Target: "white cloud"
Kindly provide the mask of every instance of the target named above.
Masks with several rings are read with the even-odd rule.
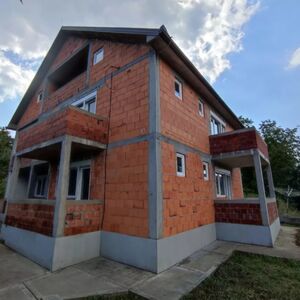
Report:
[[[15,63],[6,56],[4,51],[0,50],[0,103],[8,99],[12,99],[22,95],[27,88],[33,77],[35,73],[32,69],[24,68],[19,64]]]
[[[20,60],[38,60],[45,55],[59,30],[62,25],[85,26],[119,26],[158,27],[164,23],[175,40],[208,80],[213,83],[221,73],[230,68],[229,54],[242,50],[243,27],[255,13],[259,6],[258,0],[153,0],[112,0],[108,2],[104,0],[68,0],[62,1],[58,0],[46,1],[23,0],[23,5],[18,1],[0,1],[0,27],[3,28],[0,37],[0,68],[0,101],[3,100],[22,96],[29,84],[35,69],[16,62],[4,55],[2,51],[10,51],[18,55]]]
[[[296,49],[291,56],[289,61],[288,68],[290,69],[295,68],[300,66],[300,47]]]

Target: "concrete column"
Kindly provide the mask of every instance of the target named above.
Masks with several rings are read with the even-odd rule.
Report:
[[[275,190],[274,186],[272,173],[271,166],[269,163],[266,169],[267,173],[267,175],[269,190],[270,198],[276,198]]]
[[[8,178],[6,191],[5,195],[5,199],[9,202],[15,200],[15,195],[17,191],[16,189],[18,181],[20,166],[21,159],[15,155],[12,157],[11,164]]]
[[[269,225],[268,216],[268,211],[267,207],[265,191],[263,175],[260,154],[256,151],[253,155],[254,166],[256,175],[257,188],[259,197],[261,215],[262,217],[262,221],[264,226],[268,226]]]
[[[66,136],[62,143],[61,147],[61,151],[59,168],[58,179],[56,189],[56,199],[54,216],[53,229],[53,237],[63,236],[64,232],[64,228],[66,209],[66,204],[68,192],[69,176],[70,163],[71,151],[71,141],[70,137]]]

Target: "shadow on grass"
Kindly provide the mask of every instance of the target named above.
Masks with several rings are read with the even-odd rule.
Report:
[[[233,300],[272,299],[285,300],[300,299],[300,261],[273,257],[255,254],[251,254],[242,252],[234,252],[232,256],[228,261],[221,265],[217,271],[210,277],[197,287],[189,294],[181,299],[188,300],[200,299],[207,300],[223,300],[227,299]]]

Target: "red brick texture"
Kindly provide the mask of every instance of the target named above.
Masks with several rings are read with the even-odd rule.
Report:
[[[104,225],[103,230],[143,237],[148,237],[148,142],[141,142],[134,144],[115,148],[108,150],[107,165],[107,176]]]
[[[244,197],[243,186],[242,181],[241,172],[240,168],[233,168],[231,171],[232,190],[232,198],[235,199],[243,199]]]
[[[276,202],[270,202],[268,203],[267,204],[268,211],[269,217],[269,224],[271,225],[278,217],[278,211]]]
[[[259,204],[250,204],[246,203],[244,204],[238,203],[234,203],[234,199],[231,203],[226,203],[222,204],[218,203],[215,203],[215,218],[216,222],[230,223],[239,224],[262,225],[262,221],[261,217],[260,206]]]
[[[107,139],[107,120],[101,120],[91,114],[84,112],[77,108],[70,106],[54,114],[45,120],[31,127],[20,132],[17,147],[17,151],[19,151],[43,142],[68,134],[77,137],[84,138],[103,143],[106,143]]]
[[[267,146],[261,137],[254,128],[253,130],[248,130],[236,132],[233,131],[231,134],[225,133],[227,134],[213,135],[209,137],[210,143],[210,151],[213,156],[218,154],[237,151],[253,149],[259,149],[268,159],[268,150]]]
[[[176,173],[176,152],[173,145],[162,142],[162,173],[163,184],[162,188],[163,192],[163,209],[164,213],[163,220],[164,224],[163,231],[164,238],[165,237],[196,228],[203,225],[213,223],[214,219],[213,186],[212,173],[210,169],[209,181],[203,180],[202,163],[198,155],[194,153],[188,153],[185,155],[186,173],[186,177],[179,177]]]
[[[6,217],[5,224],[11,226],[51,236],[52,234],[53,223],[54,207],[53,205],[35,204],[8,204],[7,216]]]
[[[76,204],[76,201],[74,201],[74,204],[68,204],[66,212],[65,223],[64,235],[66,236],[84,233],[96,231],[100,230],[103,212],[103,204]]]

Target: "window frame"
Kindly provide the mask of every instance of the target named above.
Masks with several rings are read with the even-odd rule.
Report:
[[[90,200],[91,179],[91,162],[90,160],[87,160],[83,161],[77,161],[70,164],[69,172],[71,172],[71,169],[76,169],[77,171],[76,178],[76,182],[75,195],[70,195],[69,192],[70,178],[69,176],[68,189],[68,193],[67,198],[68,200],[83,201]],[[86,168],[90,170],[89,177],[88,197],[88,199],[82,199],[82,191],[83,181],[82,183],[83,172]]]
[[[179,78],[175,77],[174,80],[174,94],[178,99],[182,100],[183,98],[183,84],[181,80]],[[175,87],[175,86],[176,82],[178,84],[179,88],[179,92],[178,95]]]
[[[206,181],[209,181],[209,176],[210,178],[209,173],[209,163],[205,161],[203,161],[202,164],[203,175],[203,179]],[[206,175],[205,173],[204,166],[206,169]]]
[[[102,61],[104,58],[104,47],[99,48],[97,51],[94,52],[93,57],[93,65],[95,65]],[[97,60],[97,54],[98,56],[101,52],[102,55],[100,60]]]
[[[217,198],[226,198],[231,199],[232,195],[232,186],[231,188],[232,183],[231,172],[227,170],[223,169],[217,169],[216,167],[215,172],[215,182],[216,194]],[[221,182],[220,180],[221,176],[224,180],[223,182],[224,190],[224,194],[222,194],[221,187]]]
[[[46,198],[47,192],[46,190],[47,188],[48,175],[44,174],[46,175],[37,175],[35,179],[34,193],[34,197],[37,198]],[[42,183],[43,191],[45,193],[41,194],[37,193],[38,188],[38,184],[40,179],[44,180],[43,181]]]
[[[210,114],[210,134],[213,135],[221,134],[225,132],[226,132],[226,124],[221,118],[211,111]],[[215,125],[217,127],[217,131],[219,131],[218,128],[220,128],[220,132],[215,132],[214,127],[215,129]],[[213,125],[212,127],[212,123],[214,123]]]
[[[198,112],[201,117],[204,117],[205,113],[204,108],[204,102],[199,96],[198,101]],[[200,111],[199,107],[200,108],[201,105],[201,111]],[[200,103],[200,107],[199,105]]]
[[[72,106],[75,106],[90,113],[95,114],[96,114],[97,108],[97,92],[96,90],[76,100],[72,103]],[[94,111],[90,111],[87,109],[89,105],[94,99],[95,104],[95,108]]]
[[[40,91],[37,96],[37,101],[38,103],[42,101],[43,99],[43,93],[44,92]]]
[[[177,151],[176,156],[176,172],[177,176],[181,177],[185,177],[186,172],[185,167],[185,155],[181,153],[178,153]],[[182,163],[182,171],[178,171],[178,158],[180,158]]]

